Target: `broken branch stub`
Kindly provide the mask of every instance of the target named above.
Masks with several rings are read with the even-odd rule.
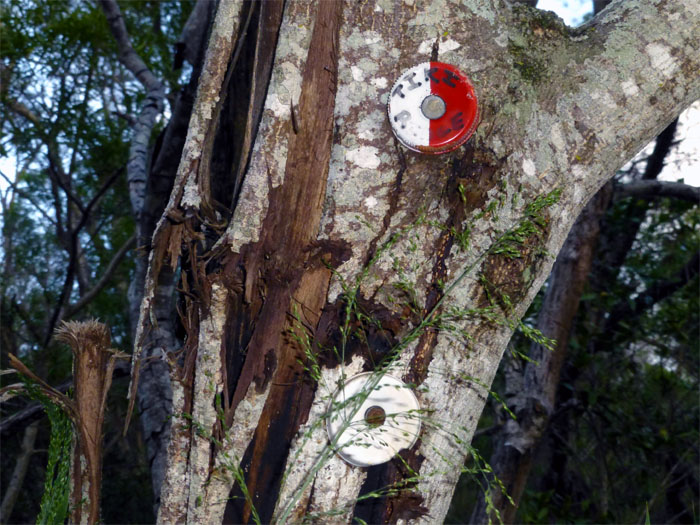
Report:
[[[111,341],[108,327],[103,324],[93,320],[84,322],[64,322],[56,331],[56,339],[69,345],[73,353],[74,394],[72,419],[76,432],[71,468],[71,510],[70,521],[74,523],[95,523],[99,521],[102,456],[102,430],[106,397],[111,384],[113,370],[117,359],[126,355],[110,348]]]

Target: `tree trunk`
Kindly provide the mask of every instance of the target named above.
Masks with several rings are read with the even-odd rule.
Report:
[[[517,509],[528,478],[534,455],[554,409],[561,368],[565,359],[571,329],[591,267],[602,218],[608,207],[612,192],[612,183],[608,182],[590,201],[573,226],[552,270],[538,320],[538,329],[548,337],[556,341],[552,351],[538,343],[532,343],[528,357],[533,361],[523,364],[519,358],[510,359],[506,376],[506,393],[505,400],[517,419],[508,419],[500,433],[496,436],[494,450],[490,462],[494,475],[502,482],[513,503],[501,492],[493,492],[491,505],[499,514],[504,523],[514,523]],[[476,524],[499,520],[483,499],[479,500],[472,513],[470,522]]]
[[[655,5],[617,4],[585,27],[572,32],[552,16],[523,6],[473,0],[458,9],[440,0],[422,8],[387,3],[287,2],[278,28],[281,3],[264,3],[257,15],[241,2],[220,2],[172,195],[154,234],[136,340],[132,394],[139,380],[138,367],[153,315],[156,285],[162,272],[180,271],[181,321],[187,337],[181,353],[169,356],[173,375],[173,423],[159,521],[204,523],[264,521],[286,522],[300,519],[438,522],[444,518],[490,384],[508,340],[551,267],[573,221],[588,200],[614,171],[699,95],[697,9],[678,0]],[[451,154],[432,157],[405,152],[393,139],[385,111],[391,83],[407,68],[429,59],[434,45],[440,60],[454,64],[474,79],[481,108],[481,126],[469,145]],[[325,425],[329,399],[341,381],[363,371],[387,372],[415,387],[423,428],[415,445],[387,463],[367,468],[348,465],[329,446]],[[252,153],[241,142],[227,161],[220,147],[241,107]],[[245,98],[228,100],[244,65],[255,79]],[[274,55],[261,48],[268,39],[243,36],[258,16],[257,32],[279,35]],[[268,84],[265,61],[272,66]]]
[[[493,494],[492,508],[499,512],[501,519],[506,523],[513,523],[527,481],[534,457],[554,411],[561,370],[565,362],[570,333],[589,274],[593,265],[593,254],[597,251],[606,255],[615,254],[615,266],[605,266],[606,273],[616,276],[632,244],[647,208],[646,202],[636,205],[623,234],[619,232],[604,232],[603,244],[615,244],[615,250],[596,249],[600,227],[613,195],[613,184],[610,180],[590,201],[572,228],[553,268],[538,320],[538,328],[547,336],[557,341],[552,353],[537,343],[532,345],[528,357],[534,361],[522,365],[517,361],[510,362],[506,378],[506,402],[518,419],[506,422],[501,432],[496,436],[494,450],[490,462],[494,474],[504,485],[511,500],[500,493]],[[641,177],[641,182],[656,182],[672,144],[677,121],[673,121],[659,136],[653,152]],[[495,513],[489,509],[484,500],[480,500],[474,508],[470,521],[476,524],[496,519]],[[604,315],[604,308],[599,308],[599,315]],[[606,287],[611,287],[614,281],[608,281]]]

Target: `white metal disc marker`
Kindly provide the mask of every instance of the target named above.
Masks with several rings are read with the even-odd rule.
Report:
[[[376,379],[374,373],[369,372],[354,376],[347,381],[344,387],[336,392],[329,406],[329,415],[327,421],[327,429],[331,444],[337,439],[335,446],[338,454],[347,462],[355,466],[366,467],[390,461],[401,449],[412,447],[416,442],[421,426],[418,400],[408,386],[400,380],[385,374],[370,392],[365,392],[371,379]],[[359,396],[365,393],[368,395],[358,408]]]

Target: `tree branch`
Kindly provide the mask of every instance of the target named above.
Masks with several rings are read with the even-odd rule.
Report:
[[[116,0],[100,0],[101,6],[105,15],[111,31],[117,43],[119,52],[119,61],[130,71],[131,71],[141,84],[148,90],[162,89],[162,85],[159,79],[151,72],[138,54],[133,49],[125,23]]]
[[[132,235],[119,249],[110,262],[98,282],[78,300],[75,304],[67,306],[62,316],[64,318],[69,318],[80,310],[90,302],[105,286],[109,281],[120,263],[126,254],[135,244],[136,236]]]
[[[163,84],[149,69],[133,48],[121,13],[115,0],[101,0],[101,5],[119,49],[119,60],[139,81],[147,91],[146,97],[142,104],[141,111],[134,125],[127,167],[127,178],[132,208],[138,228],[145,198],[149,140],[156,116],[162,111],[165,94]]]
[[[89,219],[89,214],[99,201],[104,194],[123,172],[124,168],[119,168],[103,182],[102,186],[98,190],[88,203],[82,216],[80,221],[74,230],[77,232],[83,228]]]
[[[615,200],[628,197],[634,197],[648,199],[652,199],[664,197],[671,197],[676,199],[685,200],[696,204],[700,203],[700,188],[679,182],[652,180],[636,180],[628,183],[616,185],[615,190]]]
[[[3,173],[0,170],[0,176],[5,179],[5,180],[11,188],[21,196],[29,201],[40,213],[44,218],[52,224],[55,225],[57,224],[55,219],[49,216],[47,212],[34,200],[30,194],[19,188],[17,184],[10,179]]]
[[[36,126],[41,141],[43,141],[47,148],[49,164],[49,168],[47,171],[51,178],[66,194],[69,200],[72,201],[81,212],[84,210],[82,203],[78,197],[73,193],[68,185],[68,176],[63,169],[58,152],[58,148],[52,133],[47,133],[38,115],[21,102],[13,99],[6,99],[8,107],[18,115],[25,118],[31,122]]]

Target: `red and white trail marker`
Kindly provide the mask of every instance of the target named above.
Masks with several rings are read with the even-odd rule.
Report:
[[[478,124],[479,113],[477,99],[472,85],[468,78],[455,67],[449,64],[438,62],[425,62],[404,71],[394,85],[389,97],[388,112],[393,132],[401,143],[411,150],[423,153],[438,154],[449,152],[464,144],[474,132]]]

